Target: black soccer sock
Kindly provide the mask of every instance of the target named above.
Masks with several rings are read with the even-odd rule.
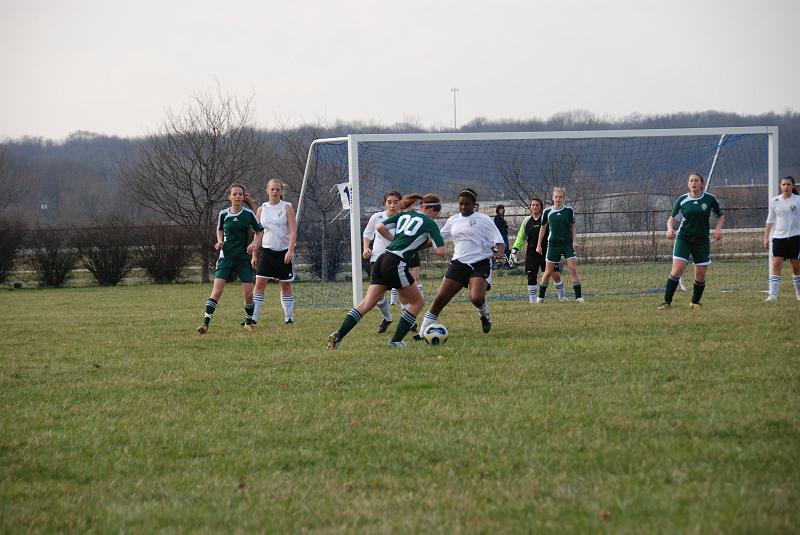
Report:
[[[342,323],[338,331],[340,335],[340,338],[344,338],[344,336],[348,333],[359,323],[362,318],[361,314],[353,307],[348,313]]]
[[[213,314],[217,306],[217,300],[209,298],[206,305],[205,310],[204,319],[204,323],[207,327],[209,325]]]
[[[664,302],[671,304],[676,290],[679,284],[679,277],[675,277],[670,274],[667,281],[665,291],[664,298]]]
[[[252,324],[253,322],[253,315],[255,307],[255,303],[251,303],[249,304],[245,303],[245,323],[248,324]]]
[[[703,280],[703,282],[694,281],[692,303],[698,304],[700,301],[705,288],[705,284]]]
[[[540,284],[539,287],[539,298],[544,299],[548,286],[547,284]]]
[[[573,288],[575,295],[575,299],[580,299],[582,296],[581,283],[579,282],[575,284],[573,284]]]
[[[399,321],[396,329],[391,341],[394,342],[402,341],[411,328],[416,322],[416,316],[412,314],[407,310],[404,310]]]

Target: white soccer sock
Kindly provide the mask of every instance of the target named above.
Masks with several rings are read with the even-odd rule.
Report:
[[[383,298],[376,305],[382,315],[386,321],[393,321],[393,320],[387,299]]]
[[[418,332],[421,334],[424,333],[426,328],[430,325],[434,323],[438,320],[438,315],[432,313],[429,311],[424,314],[423,319],[422,325]]]
[[[392,287],[391,292],[391,298],[390,305],[397,305],[398,303],[398,296],[397,289]]]
[[[781,281],[781,275],[770,275],[768,279],[768,290],[769,296],[773,297],[777,297]]]
[[[481,317],[487,316],[488,318],[489,314],[489,308],[488,299],[485,299],[484,304],[479,307],[475,306],[478,311],[478,312]]]
[[[259,313],[264,301],[264,297],[263,293],[259,294],[255,292],[253,296],[254,306],[254,310],[252,318],[253,322],[257,322],[258,320]]]
[[[800,275],[793,275],[793,282],[795,289],[797,299],[800,300]]]
[[[534,303],[537,296],[537,285],[533,284],[535,285],[528,285],[528,292],[529,302]]]
[[[293,319],[294,301],[295,301],[293,293],[288,296],[281,296],[281,302],[284,312],[286,320]]]
[[[561,281],[556,283],[555,286],[558,300],[562,300],[566,297],[565,292],[563,280]]]
[[[422,284],[418,284],[417,287],[420,294],[423,298],[424,301],[424,295],[423,290],[424,292],[424,287]]]

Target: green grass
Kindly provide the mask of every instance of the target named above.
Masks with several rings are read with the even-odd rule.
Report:
[[[415,343],[404,351],[390,351],[375,330],[380,315],[373,311],[334,352],[323,351],[327,335],[340,324],[346,309],[304,307],[300,286],[295,326],[283,326],[277,294],[271,288],[257,333],[241,333],[241,291],[229,285],[207,336],[195,334],[210,286],[189,285],[1,291],[0,415],[0,532],[399,532],[403,533],[592,532],[797,532],[800,527],[800,387],[797,337],[800,304],[794,299],[786,273],[780,301],[764,305],[761,292],[714,293],[712,269],[704,310],[688,310],[688,295],[679,292],[672,310],[656,312],[659,296],[597,298],[583,304],[550,302],[537,307],[518,300],[493,303],[493,332],[483,336],[473,307],[455,303],[439,318],[452,332],[447,346],[435,348]]]

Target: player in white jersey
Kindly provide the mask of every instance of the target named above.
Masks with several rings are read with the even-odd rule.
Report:
[[[386,248],[390,241],[388,240],[375,230],[377,225],[395,214],[402,195],[396,191],[390,191],[384,194],[383,199],[385,210],[376,213],[371,216],[362,235],[363,241],[363,249],[362,258],[370,260],[370,277],[372,276],[379,256],[385,252]],[[389,306],[384,296],[376,305],[383,317],[381,324],[377,328],[377,333],[385,333],[393,319]]]
[[[264,229],[261,246],[258,252],[256,280],[254,292],[255,308],[251,324],[245,326],[246,330],[252,331],[258,319],[261,308],[264,302],[264,291],[268,281],[272,280],[280,284],[281,302],[284,313],[285,324],[294,323],[294,297],[292,283],[294,279],[293,261],[297,237],[297,228],[294,209],[291,204],[283,199],[283,186],[279,179],[270,179],[267,184],[268,201],[258,207],[257,216]]]
[[[772,255],[769,282],[769,292],[766,301],[776,301],[781,280],[781,273],[785,258],[790,261],[793,274],[793,282],[797,299],[800,300],[800,198],[795,191],[795,179],[789,175],[782,179],[780,184],[781,194],[771,199],[765,229],[763,244],[769,250],[771,234]]]
[[[426,328],[437,321],[441,311],[462,288],[469,288],[471,302],[478,309],[483,332],[488,333],[491,328],[488,302],[485,295],[491,286],[491,264],[493,258],[498,259],[504,256],[504,240],[493,220],[488,215],[474,211],[477,204],[477,193],[469,188],[464,188],[458,196],[459,212],[448,219],[441,231],[443,239],[453,241],[455,246],[454,253],[446,274],[429,309],[424,316],[422,327],[419,332],[424,333]],[[413,338],[418,341],[422,337],[418,335]]]

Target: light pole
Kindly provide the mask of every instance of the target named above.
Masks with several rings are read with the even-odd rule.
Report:
[[[456,92],[460,91],[459,90],[458,88],[451,88],[451,92],[453,93],[453,106],[454,126],[454,130],[457,130],[457,120],[456,109],[457,111],[456,104]]]

